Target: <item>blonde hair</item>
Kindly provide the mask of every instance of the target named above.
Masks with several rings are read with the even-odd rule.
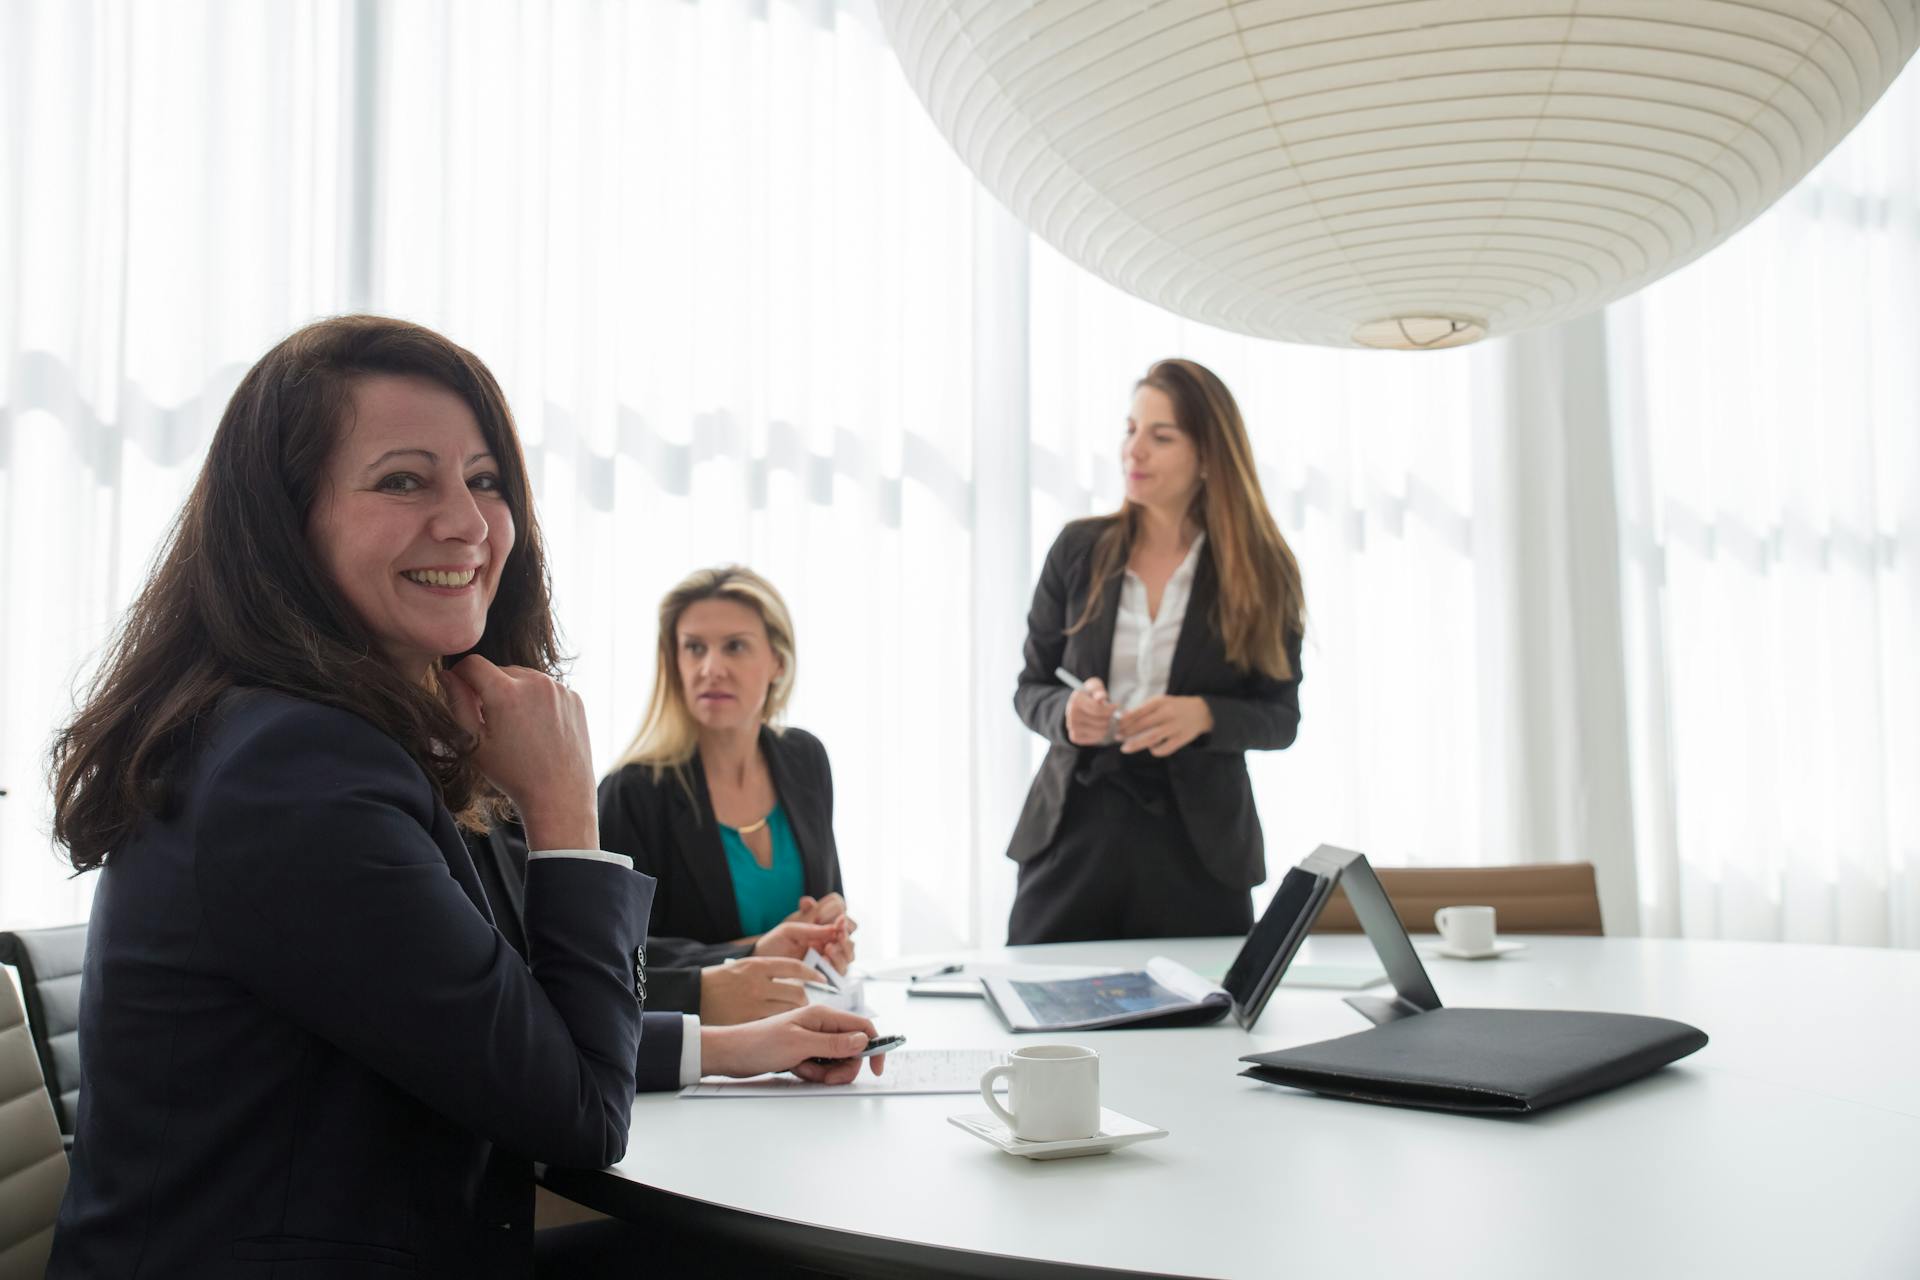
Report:
[[[1176,426],[1195,443],[1203,479],[1191,513],[1206,534],[1220,584],[1213,617],[1229,663],[1241,671],[1257,671],[1276,680],[1294,676],[1288,650],[1289,638],[1305,634],[1305,606],[1300,567],[1265,503],[1244,421],[1230,391],[1213,372],[1191,360],[1167,359],[1154,364],[1135,387],[1153,387],[1166,394],[1174,406]],[[1092,582],[1085,606],[1069,633],[1090,625],[1109,583],[1121,576],[1138,527],[1139,509],[1129,500],[1097,540],[1092,559]]]
[[[678,666],[677,621],[693,604],[720,598],[753,608],[764,625],[770,645],[781,664],[762,709],[762,721],[776,728],[791,696],[797,669],[794,629],[787,604],[769,581],[744,566],[730,565],[694,571],[666,594],[659,607],[655,681],[641,727],[615,767],[638,763],[650,766],[656,779],[669,769],[680,771],[693,759],[698,747],[698,725],[689,709]]]

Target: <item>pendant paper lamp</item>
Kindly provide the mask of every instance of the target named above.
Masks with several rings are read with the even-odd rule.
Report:
[[[889,36],[918,95],[969,167],[1026,224],[1070,257],[1127,291],[1189,318],[1260,336],[1331,345],[1444,346],[1569,318],[1633,291],[1707,251],[1757,215],[1811,169],[1882,95],[1920,41],[1920,0],[877,0]]]

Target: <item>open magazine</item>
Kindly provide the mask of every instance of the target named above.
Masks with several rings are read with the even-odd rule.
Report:
[[[1344,852],[1324,845],[1300,865],[1289,870],[1228,969],[1222,985],[1210,982],[1171,958],[1154,956],[1144,969],[1069,978],[1027,980],[1019,975],[981,978],[985,994],[1008,1026],[1016,1032],[1060,1031],[1114,1027],[1185,1026],[1212,1023],[1232,1014],[1244,1029],[1254,1026],[1338,881],[1341,865],[1336,855]],[[1355,987],[1371,985],[1387,976],[1379,970],[1361,966],[1355,981],[1350,966],[1317,966],[1326,972],[1313,975],[1323,985]]]
[[[1081,978],[1032,981],[991,977],[981,980],[986,996],[1013,1031],[1058,1031],[1127,1026],[1185,1026],[1212,1023],[1227,1016],[1233,1004],[1226,990],[1172,959],[1157,956],[1150,959],[1144,969]]]

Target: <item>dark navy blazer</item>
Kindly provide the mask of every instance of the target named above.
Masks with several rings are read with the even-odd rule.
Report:
[[[1294,675],[1285,681],[1230,665],[1214,620],[1219,579],[1209,542],[1200,557],[1170,667],[1167,694],[1203,697],[1211,712],[1215,727],[1167,759],[1167,771],[1180,815],[1202,864],[1219,882],[1232,889],[1250,888],[1265,879],[1264,842],[1243,752],[1284,749],[1295,740],[1299,723],[1301,636],[1290,633],[1287,648]],[[1024,723],[1052,744],[1034,780],[1007,850],[1011,860],[1025,863],[1051,846],[1077,772],[1096,753],[1117,747],[1083,748],[1071,743],[1065,725],[1065,709],[1072,692],[1054,673],[1063,666],[1080,678],[1108,678],[1124,568],[1108,584],[1096,613],[1085,628],[1067,634],[1082,614],[1093,585],[1092,556],[1100,536],[1115,517],[1080,519],[1067,525],[1048,554],[1031,603],[1024,659],[1013,702]]]
[[[454,821],[419,768],[398,744],[353,714],[257,689],[230,694],[180,771],[169,810],[108,859],[94,899],[80,1006],[82,1082],[72,1174],[54,1240],[49,1276],[258,1277],[524,1276],[531,1270],[531,1160],[600,1168],[624,1153],[635,1087],[677,1083],[681,1018],[641,1014],[634,987],[652,894],[652,881],[610,862],[543,858],[528,868],[525,959],[501,933]]]

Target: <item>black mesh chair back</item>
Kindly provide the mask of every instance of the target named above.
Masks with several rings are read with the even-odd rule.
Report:
[[[54,928],[0,932],[0,962],[14,967],[18,972],[27,1022],[61,1133],[72,1136],[77,1112],[80,1078],[78,1027],[80,990],[87,931],[85,923]]]

